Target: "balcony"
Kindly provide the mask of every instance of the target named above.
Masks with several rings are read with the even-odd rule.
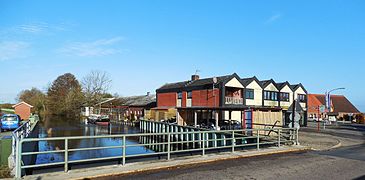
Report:
[[[235,97],[225,97],[225,104],[241,105],[243,104],[243,98]]]

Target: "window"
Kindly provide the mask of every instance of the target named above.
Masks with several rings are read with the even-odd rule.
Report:
[[[252,89],[246,89],[245,98],[248,99],[254,99],[254,90]]]
[[[280,100],[283,101],[289,102],[289,93],[281,92],[280,95]]]
[[[298,98],[299,102],[304,103],[306,103],[306,95],[302,94],[298,94]]]
[[[178,92],[178,99],[182,99],[182,92]]]
[[[264,91],[264,100],[278,101],[276,100],[278,100],[278,93],[273,91]]]
[[[268,91],[264,91],[264,100],[269,100],[270,99],[270,95]]]
[[[188,91],[187,93],[187,97],[188,99],[192,99],[192,91]]]

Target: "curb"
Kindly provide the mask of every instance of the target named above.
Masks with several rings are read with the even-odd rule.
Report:
[[[329,148],[324,149],[320,149],[310,148],[314,151],[327,151],[338,148],[342,147],[342,144],[340,140],[336,138],[333,139],[336,139],[338,143],[335,145]]]
[[[167,169],[174,169],[193,165],[206,164],[215,162],[220,161],[231,160],[244,158],[248,158],[264,156],[280,154],[295,153],[302,152],[306,152],[312,150],[312,148],[306,147],[302,147],[304,148],[293,149],[274,151],[276,152],[271,152],[261,153],[249,155],[240,155],[234,154],[230,157],[212,158],[214,159],[196,161],[194,162],[188,162],[177,165],[168,165],[156,167],[147,168],[122,172],[105,174],[76,178],[73,180],[78,180],[89,179],[106,177],[117,176],[133,174],[144,172],[155,171]]]

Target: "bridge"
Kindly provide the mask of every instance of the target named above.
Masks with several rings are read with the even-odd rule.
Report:
[[[215,152],[232,152],[250,149],[260,150],[260,149],[274,146],[279,147],[285,145],[293,145],[298,144],[298,130],[291,128],[276,128],[252,129],[226,130],[218,131],[185,126],[180,126],[175,124],[144,120],[139,121],[139,130],[131,133],[119,134],[89,135],[77,136],[43,137],[27,136],[20,136],[14,139],[14,150],[15,166],[16,170],[15,177],[20,178],[25,175],[29,175],[34,170],[44,168],[63,167],[64,172],[68,172],[72,167],[79,164],[103,162],[110,162],[114,161],[122,165],[136,159],[142,159],[148,157],[153,157],[164,158],[170,161],[172,156],[190,156],[197,153],[203,156],[208,153]],[[54,161],[38,161],[39,157],[43,157],[48,154],[51,154],[58,158]],[[44,149],[42,148],[25,148],[28,147],[40,147],[43,143],[52,144],[58,144],[52,148]],[[90,156],[80,158],[80,154],[90,154]],[[106,141],[114,142],[110,144],[103,143]],[[112,127],[104,127],[109,129]]]

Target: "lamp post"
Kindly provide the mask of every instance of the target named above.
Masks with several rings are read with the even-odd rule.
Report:
[[[331,112],[331,95],[330,93],[334,91],[340,90],[344,90],[346,88],[340,87],[342,88],[336,88],[331,90],[327,92],[327,90],[325,95],[326,97],[325,96],[326,105],[325,103],[327,111],[327,112]]]

